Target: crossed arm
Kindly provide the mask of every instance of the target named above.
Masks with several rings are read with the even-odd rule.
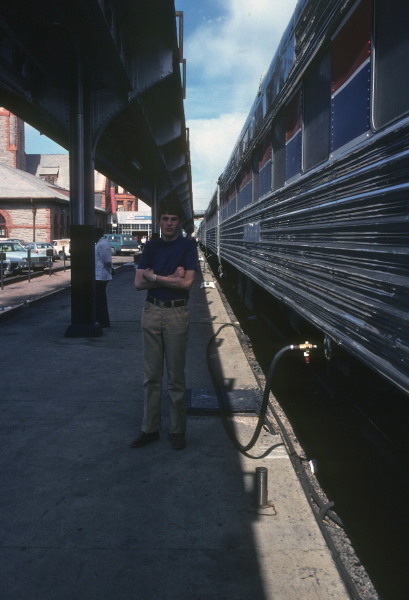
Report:
[[[194,270],[186,270],[182,267],[177,267],[174,273],[168,276],[163,276],[155,274],[153,270],[149,268],[147,269],[137,269],[135,277],[135,288],[139,291],[154,289],[160,287],[166,287],[174,289],[190,290],[194,280],[195,272]]]

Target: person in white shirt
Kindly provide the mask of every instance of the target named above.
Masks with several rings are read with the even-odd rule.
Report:
[[[96,320],[102,328],[110,327],[110,322],[106,290],[108,282],[112,279],[112,254],[111,247],[108,240],[104,237],[102,229],[95,229],[95,236],[96,241],[95,250],[95,268],[96,302]]]

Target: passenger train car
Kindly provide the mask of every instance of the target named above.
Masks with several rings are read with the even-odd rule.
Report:
[[[284,304],[287,312],[313,325],[322,335],[328,357],[335,346],[343,348],[405,392],[409,393],[409,329],[408,324],[409,292],[409,83],[409,4],[396,0],[300,0],[269,69],[260,85],[258,94],[199,228],[199,241],[209,252],[218,256],[221,269],[237,270],[249,290],[261,289]]]

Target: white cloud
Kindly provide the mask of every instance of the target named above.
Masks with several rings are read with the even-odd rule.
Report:
[[[190,77],[192,86],[198,85],[200,77],[201,85],[212,86],[217,82],[222,82],[230,88],[229,97],[225,98],[235,112],[247,110],[255,96],[261,76],[268,67],[288,22],[296,2],[295,0],[260,0],[250,3],[246,0],[229,0],[224,7],[227,11],[227,15],[221,19],[203,23],[185,42],[188,70],[188,86]]]
[[[247,0],[225,0],[219,3],[224,12],[222,17],[205,21],[185,40],[185,53],[187,60],[187,99],[185,105],[187,121],[190,131],[194,205],[196,209],[206,208],[216,186],[217,179],[223,172],[256,95],[262,74],[267,70],[296,5],[296,0]]]
[[[190,132],[190,142],[191,160],[196,166],[196,175],[193,179],[193,194],[195,209],[205,209],[216,187],[217,181],[233,149],[232,140],[236,140],[243,125],[246,114],[221,114],[219,118],[207,119],[198,119],[186,122]]]

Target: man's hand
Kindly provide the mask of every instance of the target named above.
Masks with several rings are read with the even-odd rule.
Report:
[[[174,273],[168,276],[168,277],[177,278],[184,278],[186,273],[184,268],[182,266],[178,266]],[[144,270],[143,275],[144,278],[149,281],[153,281],[155,273],[154,272],[151,268],[148,268]]]
[[[142,270],[138,268],[136,271],[135,280],[135,286],[138,291],[154,289],[162,286],[167,288],[189,290],[194,282],[195,270],[190,270],[186,271],[184,267],[178,266],[173,274],[166,276],[161,276],[154,273],[153,269],[149,268]]]
[[[154,275],[154,271],[150,268],[148,268],[143,271],[143,276],[146,280],[151,281],[152,281]]]
[[[186,273],[184,268],[180,266],[175,270],[175,271],[172,276],[172,277],[176,277],[183,278],[185,277],[185,273]]]

